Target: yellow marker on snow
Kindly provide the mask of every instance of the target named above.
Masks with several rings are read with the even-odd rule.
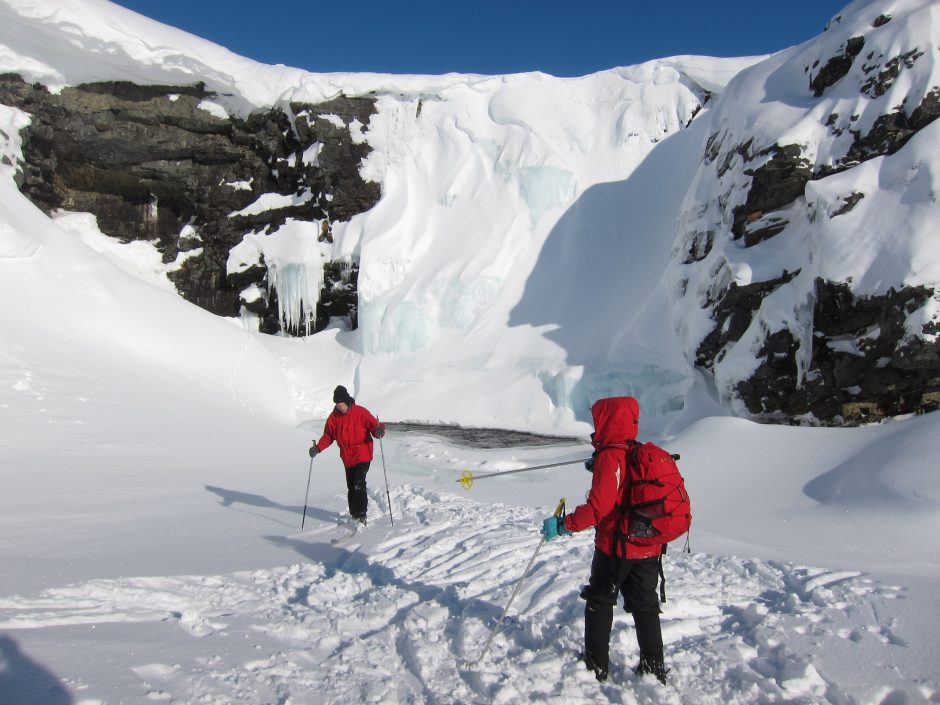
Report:
[[[512,470],[495,472],[481,475],[474,477],[471,471],[465,470],[457,481],[464,489],[469,490],[473,485],[474,480],[478,480],[498,476],[511,474],[575,464],[588,462],[589,458],[575,460],[523,468]]]

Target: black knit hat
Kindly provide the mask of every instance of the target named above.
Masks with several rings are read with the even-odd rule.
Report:
[[[333,403],[345,403],[351,406],[354,402],[354,400],[344,386],[337,386],[334,391],[333,396]]]

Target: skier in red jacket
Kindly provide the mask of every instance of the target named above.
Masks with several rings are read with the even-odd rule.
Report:
[[[623,597],[625,611],[633,613],[640,656],[639,665],[632,670],[639,675],[651,672],[664,684],[666,680],[657,588],[662,546],[639,546],[619,540],[617,528],[622,516],[618,506],[624,493],[623,482],[628,479],[626,441],[637,438],[639,405],[633,397],[614,397],[597,400],[591,408],[595,429],[591,439],[596,452],[587,464],[593,473],[592,484],[585,503],[565,517],[549,517],[544,520],[542,532],[546,540],[595,527],[595,549],[588,586],[580,594],[585,601],[585,648],[581,658],[600,682],[606,681],[609,667],[609,644],[614,608],[619,592]]]
[[[335,441],[339,447],[341,459],[345,468],[349,511],[352,518],[365,525],[368,502],[366,482],[366,476],[373,458],[373,437],[380,439],[385,436],[385,425],[378,422],[376,418],[364,407],[355,404],[355,400],[343,386],[337,386],[333,395],[334,409],[327,419],[322,437],[309,449],[311,459],[327,448]]]

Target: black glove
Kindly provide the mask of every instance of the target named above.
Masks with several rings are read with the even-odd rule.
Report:
[[[587,471],[593,473],[596,454],[595,452],[584,464]]]
[[[313,458],[320,452],[316,445],[315,444],[310,447],[309,452],[310,457]]]
[[[379,424],[372,434],[376,439],[380,439],[384,438],[386,432],[386,428],[384,424]]]

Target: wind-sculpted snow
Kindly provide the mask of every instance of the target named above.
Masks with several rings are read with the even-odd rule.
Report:
[[[220,397],[230,399],[254,416],[293,421],[281,369],[256,339],[194,307],[190,307],[170,293],[123,273],[112,262],[54,224],[20,195],[11,180],[0,178],[0,265],[2,269],[1,291],[6,302],[0,313],[4,334],[3,344],[11,358],[26,365],[43,364],[39,361],[67,348],[81,367],[100,365],[100,369],[120,370],[131,359],[131,367],[151,359],[174,384],[191,384],[194,379]],[[180,344],[180,339],[193,339],[214,328],[197,353]],[[27,353],[13,341],[44,340]]]
[[[80,685],[90,697],[108,691],[107,701],[165,700],[178,703],[313,702],[338,705],[358,701],[400,703],[594,702],[600,699],[618,703],[886,702],[926,702],[938,697],[937,683],[914,679],[905,667],[908,639],[887,615],[907,591],[851,571],[829,571],[791,564],[676,552],[665,559],[668,594],[662,621],[671,684],[663,689],[655,680],[638,680],[628,668],[638,659],[629,618],[622,613],[615,619],[611,682],[600,686],[577,659],[583,636],[578,590],[589,569],[592,546],[586,535],[545,544],[488,654],[473,666],[537,543],[538,511],[479,504],[444,494],[402,485],[394,491],[395,527],[380,517],[348,547],[329,546],[329,526],[270,540],[291,546],[303,559],[290,566],[222,575],[125,578],[90,581],[29,596],[0,597],[0,627],[15,639],[20,630],[43,630],[49,641],[75,639],[82,629],[96,629],[97,637],[117,646],[133,624],[137,642],[133,650],[115,651],[110,668],[127,674],[115,688],[88,676]],[[876,654],[861,678],[846,667],[847,653],[862,661]],[[372,492],[373,507],[381,507],[386,497]]]
[[[688,124],[709,96],[685,74],[680,63],[653,63],[563,82],[535,76],[511,76],[452,87],[424,100],[381,97],[367,136],[372,149],[362,173],[382,183],[382,200],[370,211],[354,218],[336,237],[347,247],[361,241],[358,332],[338,337],[363,351],[362,378],[381,374],[389,356],[397,362],[404,392],[386,400],[401,418],[443,419],[454,389],[447,372],[455,365],[490,391],[478,400],[499,398],[510,388],[501,380],[507,365],[519,365],[527,371],[513,382],[548,398],[554,423],[585,420],[583,395],[569,393],[568,384],[607,389],[632,376],[649,377],[647,355],[634,323],[654,293],[661,251],[668,257],[669,239],[657,239],[649,223],[675,222],[668,201],[650,209],[651,189],[667,201],[671,190],[654,181],[663,171],[649,168],[650,181],[620,181],[641,168],[654,145],[664,145]],[[662,355],[665,340],[655,356],[665,370],[653,377],[688,383],[687,361]],[[415,381],[434,382],[435,394],[422,393],[424,409],[406,408]],[[494,406],[481,404],[465,425],[493,425]],[[648,406],[651,416],[674,407],[676,393]],[[678,150],[663,149],[656,163],[666,169]],[[544,420],[528,417],[542,432],[551,432]],[[593,346],[587,361],[582,353],[586,345]],[[643,280],[631,278],[642,267]]]

